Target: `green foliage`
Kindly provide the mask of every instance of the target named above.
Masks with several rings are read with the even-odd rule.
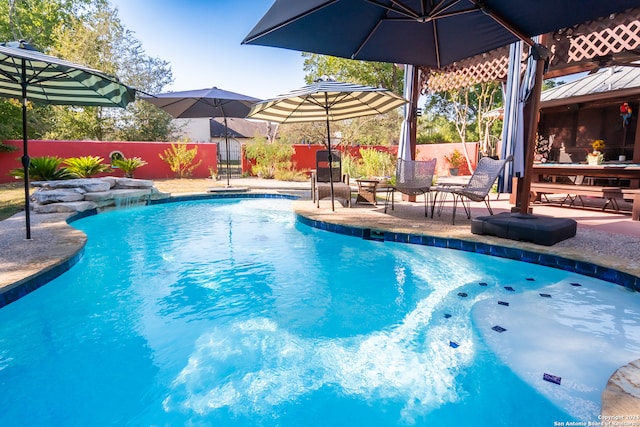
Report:
[[[171,148],[164,150],[163,154],[159,154],[160,159],[168,164],[172,172],[174,172],[178,178],[182,178],[191,176],[193,172],[201,163],[201,161],[195,162],[195,160],[197,153],[197,145],[192,149],[188,149],[186,144],[171,144]]]
[[[459,137],[455,128],[455,124],[443,116],[437,116],[430,112],[418,118],[417,141],[418,144],[440,143],[447,142],[453,142],[458,141]]]
[[[304,71],[307,72],[305,79],[308,84],[323,76],[330,76],[339,81],[348,82],[376,87],[382,87],[391,90],[402,97],[403,93],[403,79],[404,73],[396,64],[378,62],[354,60],[310,53],[303,53],[304,61]]]
[[[252,169],[252,173],[262,178],[273,179],[281,171],[291,171],[291,157],[294,153],[294,149],[291,145],[278,142],[273,142],[269,143],[264,137],[256,137],[252,143],[245,146],[245,153],[248,159],[254,160],[255,164]]]
[[[12,152],[17,151],[18,148],[12,145],[2,144],[4,143],[0,142],[0,152]]]
[[[20,1],[13,0],[0,3],[0,40],[7,41],[25,39],[43,52],[85,65],[119,77],[124,83],[149,93],[157,93],[173,81],[170,63],[147,55],[133,33],[125,28],[119,18],[117,9],[107,0],[40,0]],[[126,109],[91,107],[41,105],[28,104],[28,138],[112,140],[167,141],[174,130],[169,115],[143,101],[129,104]],[[0,140],[22,138],[22,125],[20,104],[14,100],[0,99]]]
[[[172,140],[171,135],[177,133],[179,129],[174,123],[172,117],[163,110],[146,101],[138,101],[129,104],[123,114],[123,119],[120,126],[116,131],[115,135],[115,139],[129,141],[163,141]]]
[[[132,178],[134,177],[134,171],[139,168],[149,163],[138,157],[134,157],[132,158],[119,159],[117,158],[111,160],[111,165],[120,169],[125,173],[125,177]]]
[[[65,168],[60,167],[64,159],[54,156],[31,157],[29,168],[29,173],[30,179],[37,181],[41,181],[60,180],[73,178],[72,174]],[[10,170],[9,174],[17,178],[24,179],[24,172],[23,168]]]
[[[447,139],[439,142],[465,141],[485,139],[488,118],[484,115],[489,111],[502,105],[502,97],[499,83],[493,82],[487,82],[434,94],[427,96],[425,107],[425,116],[429,121],[438,120],[442,129],[444,123],[449,122],[456,132],[453,140],[448,138],[449,132],[436,131],[433,133],[440,133]],[[491,130],[491,122],[487,129]]]
[[[81,178],[89,178],[101,173],[112,171],[109,165],[103,164],[104,160],[103,158],[96,156],[85,156],[83,157],[75,157],[64,159],[63,164],[67,165],[67,169],[74,177]]]
[[[278,168],[274,174],[274,179],[282,181],[292,181],[301,182],[308,181],[307,173],[290,168],[291,169]]]
[[[342,157],[342,165],[343,171],[353,177],[362,177],[366,178],[377,177],[391,177],[395,175],[396,159],[392,154],[374,149],[360,149],[360,159],[345,153]]]
[[[444,159],[449,163],[451,168],[458,168],[465,164],[466,160],[464,156],[459,150],[455,149],[449,156],[445,156]]]
[[[396,159],[389,153],[371,149],[359,149],[362,161],[362,172],[364,177],[382,177],[391,176],[394,174],[396,163]]]
[[[54,29],[60,26],[69,25],[72,17],[78,14],[81,9],[92,2],[91,0],[54,0],[20,1],[13,0],[0,2],[0,40],[9,41],[24,39],[40,49],[47,48],[55,43]]]
[[[285,123],[280,126],[279,129],[280,142],[284,144],[299,144],[303,143],[312,144],[322,144],[326,142],[327,132],[326,127],[326,123],[320,122],[306,122],[304,123]],[[334,131],[338,128],[333,127]]]

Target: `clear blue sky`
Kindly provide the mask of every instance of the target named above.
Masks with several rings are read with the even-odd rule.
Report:
[[[263,99],[271,98],[304,85],[303,59],[300,52],[271,47],[240,45],[243,39],[271,6],[274,0],[110,0],[111,4],[119,10],[119,17],[126,28],[133,32],[149,56],[161,58],[171,64],[174,80],[173,85],[166,91],[177,91],[215,87]]]

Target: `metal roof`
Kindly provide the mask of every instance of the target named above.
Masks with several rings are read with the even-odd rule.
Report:
[[[601,69],[595,73],[586,76],[572,82],[560,85],[542,92],[540,108],[546,108],[582,102],[596,101],[638,95],[640,95],[640,67],[618,66],[614,66]]]

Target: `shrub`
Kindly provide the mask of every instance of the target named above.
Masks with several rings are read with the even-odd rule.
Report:
[[[120,169],[124,172],[125,177],[134,178],[134,171],[138,168],[147,164],[147,162],[138,157],[131,158],[127,158],[121,159],[114,158],[111,163],[113,167],[116,167]]]
[[[253,142],[249,144],[245,147],[245,153],[248,158],[255,161],[255,165],[252,169],[254,174],[262,178],[273,179],[280,170],[291,171],[291,165],[290,160],[295,150],[291,145],[278,142],[269,143],[265,138],[255,138]]]
[[[182,178],[192,176],[193,172],[201,163],[201,161],[195,162],[195,158],[197,154],[197,145],[192,149],[187,149],[187,144],[171,144],[171,148],[164,150],[163,154],[159,154],[160,159],[168,164],[172,172],[174,172],[178,178]]]
[[[343,171],[353,177],[392,177],[395,173],[395,165],[396,161],[395,157],[391,154],[373,149],[360,149],[361,158],[357,158],[345,153],[342,157],[342,167]]]
[[[451,168],[459,168],[466,163],[465,157],[464,156],[459,150],[455,149],[449,156],[445,156],[444,159],[449,163]]]
[[[72,174],[66,168],[59,168],[63,161],[63,159],[55,156],[43,156],[41,157],[35,157],[30,160],[29,171],[30,180],[31,179],[38,181],[60,180],[73,178]],[[21,168],[10,170],[9,174],[17,178],[24,179],[24,169]]]
[[[1,141],[0,144],[0,152],[13,152],[18,150],[18,148],[17,147],[12,145],[4,144]]]
[[[362,172],[364,177],[389,177],[394,175],[396,162],[394,156],[386,152],[379,151],[374,149],[360,149],[360,154],[362,158]]]
[[[100,173],[112,171],[110,165],[103,164],[104,159],[97,156],[85,156],[83,157],[74,157],[65,159],[63,163],[67,166],[67,170],[74,176],[78,178],[90,178]]]

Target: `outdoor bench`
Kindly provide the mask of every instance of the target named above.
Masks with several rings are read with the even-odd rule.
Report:
[[[618,204],[616,199],[625,198],[621,187],[610,187],[583,185],[563,184],[541,182],[531,182],[531,191],[537,200],[543,197],[549,201],[546,194],[565,194],[566,196],[561,203],[561,207],[566,201],[570,201],[569,207],[574,205],[578,200],[584,207],[584,202],[581,196],[592,197],[597,197],[605,199],[603,210],[610,204],[615,210],[619,210]]]
[[[633,201],[632,208],[632,220],[640,220],[640,189],[622,188],[623,198],[629,200]]]

